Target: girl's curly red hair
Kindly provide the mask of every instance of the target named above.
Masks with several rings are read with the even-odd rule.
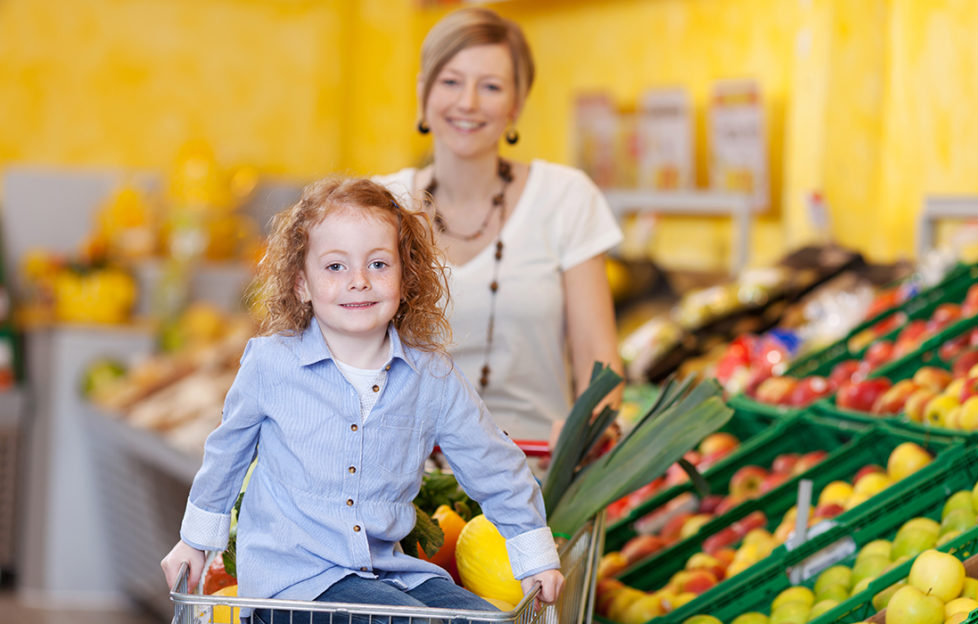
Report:
[[[402,300],[393,320],[402,342],[409,346],[427,351],[443,350],[452,333],[443,309],[448,297],[445,262],[436,246],[430,220],[426,214],[405,209],[386,188],[368,179],[331,177],[308,184],[297,203],[273,217],[265,255],[261,261],[251,292],[253,307],[261,317],[260,335],[297,334],[304,330],[313,317],[311,304],[302,302],[296,290],[297,280],[304,265],[309,243],[309,232],[336,208],[357,208],[388,220],[398,231],[398,249],[402,266],[401,283]]]

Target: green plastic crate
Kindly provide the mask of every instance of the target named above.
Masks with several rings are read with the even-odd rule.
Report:
[[[942,361],[938,355],[939,348],[947,341],[969,331],[978,326],[978,316],[973,316],[957,321],[939,333],[927,339],[917,350],[874,371],[869,377],[885,377],[895,382],[912,377],[918,369],[924,366],[934,366],[949,370],[952,363]],[[815,412],[829,418],[859,424],[883,421],[889,422],[898,427],[934,436],[960,438],[978,442],[978,431],[964,431],[926,425],[911,421],[903,414],[895,416],[878,416],[863,412],[845,409],[836,405],[834,397],[817,401],[812,407]]]
[[[823,550],[848,539],[857,550],[869,542],[880,538],[891,539],[902,524],[913,517],[922,516],[938,519],[944,502],[949,495],[961,489],[970,489],[978,479],[978,448],[968,448],[955,444],[924,469],[903,480],[901,488],[891,487],[869,501],[837,518],[835,527],[792,551],[775,551],[768,562],[763,562],[719,585],[682,607],[655,620],[655,624],[679,624],[696,613],[710,614],[727,623],[746,611],[759,611],[767,613],[771,602],[778,593],[792,585],[787,572]],[[876,611],[871,602],[874,595],[908,575],[912,561],[907,561],[878,577],[865,589],[814,620],[812,624],[850,624],[872,616]],[[964,559],[978,552],[978,527],[974,527],[938,548]],[[851,567],[856,557],[854,553],[839,559],[825,559],[817,570],[840,563]],[[817,577],[817,571],[800,584],[812,587]]]
[[[778,526],[786,512],[796,504],[798,483],[803,478],[813,481],[813,499],[817,499],[819,493],[829,482],[840,479],[850,480],[859,469],[868,464],[885,465],[890,452],[902,442],[913,441],[928,449],[935,457],[935,461],[914,475],[893,485],[885,491],[836,517],[834,522],[841,524],[853,522],[877,507],[880,502],[918,485],[918,481],[937,470],[941,454],[961,447],[959,441],[929,438],[914,432],[897,429],[881,424],[857,435],[830,454],[818,465],[756,499],[749,500],[704,525],[698,533],[659,551],[651,557],[626,570],[618,577],[628,585],[648,591],[663,587],[677,570],[682,569],[689,557],[702,550],[703,542],[710,536],[755,511],[763,511],[768,521],[768,529],[772,531]],[[770,565],[772,561],[783,569],[787,550],[781,545],[768,557],[756,565]],[[692,601],[691,605],[697,604],[714,592],[714,588]],[[815,545],[826,539],[823,532],[820,542],[817,537],[810,541]],[[685,611],[690,615],[699,611]],[[723,587],[726,581],[716,586]]]
[[[851,439],[854,433],[819,419],[802,415],[789,419],[771,420],[748,410],[736,410],[724,429],[742,440],[741,445],[732,453],[704,471],[703,476],[713,494],[727,495],[730,477],[744,465],[755,464],[768,467],[777,455],[790,452],[803,453],[816,450],[832,451]],[[606,532],[605,552],[619,550],[628,540],[637,535],[634,526],[635,521],[684,493],[695,493],[695,486],[688,481],[660,492],[634,509],[625,517],[611,525]]]
[[[850,349],[850,341],[857,335],[896,314],[903,313],[909,320],[929,318],[939,305],[950,302],[961,303],[968,289],[978,278],[978,263],[970,265],[960,265],[950,272],[937,284],[920,292],[900,305],[885,311],[859,324],[844,337],[819,351],[796,359],[787,370],[785,374],[796,377],[803,377],[811,375],[827,376],[834,366],[845,359],[858,359],[862,357],[869,345],[854,350]],[[875,339],[893,339],[899,332],[899,328]]]

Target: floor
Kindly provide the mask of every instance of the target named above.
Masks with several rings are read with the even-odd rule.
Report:
[[[129,611],[120,610],[106,611],[87,609],[73,609],[69,608],[49,609],[26,606],[20,601],[10,581],[6,578],[0,578],[0,624],[62,624],[70,622],[72,624],[168,624],[168,622],[153,614],[134,609]]]

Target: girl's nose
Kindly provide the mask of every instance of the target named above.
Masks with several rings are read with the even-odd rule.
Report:
[[[369,283],[364,272],[360,270],[357,270],[352,273],[349,287],[352,290],[362,290],[369,287]]]

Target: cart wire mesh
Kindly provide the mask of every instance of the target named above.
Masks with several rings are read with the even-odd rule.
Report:
[[[192,594],[188,592],[187,565],[183,566],[170,594],[174,607],[173,624],[238,624],[241,610],[247,613],[254,609],[262,609],[271,611],[271,620],[264,624],[440,624],[483,623],[544,624],[590,624],[595,590],[595,574],[598,560],[603,549],[604,529],[604,514],[600,513],[573,536],[559,547],[561,570],[565,577],[565,584],[557,602],[551,605],[538,605],[536,600],[537,588],[525,596],[513,611],[493,612],[430,608],[319,602]],[[241,624],[262,624],[253,613],[240,619]]]

